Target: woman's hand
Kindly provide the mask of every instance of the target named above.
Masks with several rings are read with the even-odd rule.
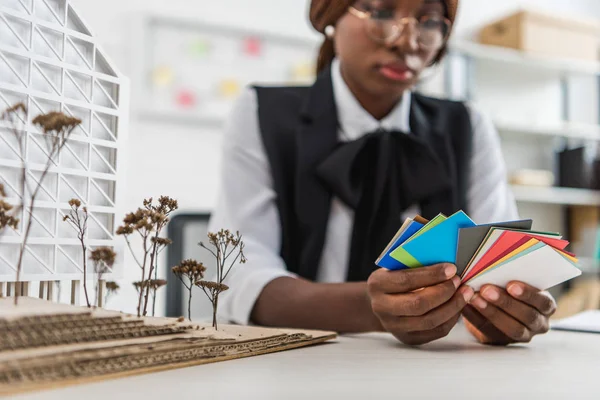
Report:
[[[420,345],[446,336],[457,322],[463,309],[475,294],[470,287],[464,287],[457,291],[460,284],[460,278],[456,276],[457,269],[454,265],[440,264],[429,267],[400,271],[376,270],[370,277],[367,283],[372,308],[385,330],[391,333],[402,342],[409,345]]]
[[[513,343],[528,343],[535,335],[547,333],[549,329],[549,319],[556,310],[556,303],[549,293],[541,291],[522,282],[509,282],[506,290],[490,285],[482,287],[480,293],[474,296],[469,305],[462,311],[468,329],[481,343],[495,345],[507,345]]]

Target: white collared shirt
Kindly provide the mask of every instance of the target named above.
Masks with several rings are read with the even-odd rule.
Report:
[[[247,89],[236,103],[226,128],[223,149],[219,195],[209,226],[209,231],[217,231],[222,228],[241,232],[244,238],[247,263],[235,267],[227,282],[231,289],[220,296],[220,313],[224,320],[240,324],[248,324],[253,306],[264,287],[274,279],[285,276],[295,277],[286,268],[285,262],[280,256],[281,228],[270,166],[264,147],[259,129],[257,96],[255,90]],[[469,106],[474,136],[470,181],[467,198],[470,215],[476,223],[487,223],[517,219],[518,215],[515,201],[506,180],[506,169],[497,133],[491,122]],[[363,109],[343,80],[338,61],[334,60],[332,67],[332,81],[340,128],[339,139],[343,141],[353,140],[378,128],[410,132],[410,114],[411,92],[406,90],[400,103],[380,122]],[[317,278],[318,282],[336,283],[345,282],[354,216],[353,211],[335,197],[332,202],[325,242]],[[413,207],[405,213],[406,218],[418,214],[418,207]]]

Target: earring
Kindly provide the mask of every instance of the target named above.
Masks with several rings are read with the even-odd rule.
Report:
[[[335,27],[331,25],[327,25],[324,31],[324,32],[327,38],[332,39],[335,33]]]

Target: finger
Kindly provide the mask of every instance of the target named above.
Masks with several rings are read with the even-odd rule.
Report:
[[[372,308],[375,313],[379,315],[388,315],[394,317],[417,316],[421,316],[449,301],[455,294],[457,289],[460,285],[460,278],[456,276],[451,280],[413,292],[398,294],[383,294],[372,298]]]
[[[403,317],[397,318],[393,325],[395,330],[399,330],[405,332],[421,332],[434,330],[461,313],[462,309],[467,305],[469,300],[473,297],[474,293],[472,289],[468,287],[463,287],[448,301],[424,315],[416,317]]]
[[[530,330],[523,324],[494,305],[485,300],[481,295],[476,295],[472,298],[471,303],[477,310],[483,316],[500,331],[512,340],[516,342],[529,342],[532,337]]]
[[[484,344],[503,345],[507,345],[513,342],[512,340],[501,331],[497,329],[494,325],[471,305],[467,305],[462,312],[467,328],[470,326],[474,328],[472,332],[479,342]]]
[[[406,333],[406,334],[396,337],[407,345],[415,346],[425,344],[442,338],[447,336],[456,324],[460,316],[460,313],[443,324],[439,326],[432,330],[426,331]]]
[[[520,322],[529,329],[532,333],[546,333],[549,329],[548,318],[535,308],[518,300],[511,296],[504,290],[494,286],[483,286],[481,293],[482,297]]]
[[[384,269],[377,270],[369,277],[368,285],[370,293],[404,293],[441,283],[449,280],[455,276],[457,271],[456,266],[449,264],[439,264],[434,266],[397,271],[391,271]]]
[[[539,312],[548,317],[552,316],[556,312],[557,306],[555,301],[549,293],[545,291],[541,291],[534,287],[521,282],[510,282],[507,286],[508,293],[515,298],[537,309]]]

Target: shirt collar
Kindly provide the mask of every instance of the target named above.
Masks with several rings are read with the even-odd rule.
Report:
[[[381,120],[377,120],[363,108],[348,87],[342,76],[340,68],[340,63],[338,59],[334,59],[331,70],[334,95],[342,139],[353,140],[378,129],[393,130],[406,132],[410,132],[410,115],[411,93],[408,89],[404,92],[401,100],[387,116]]]

